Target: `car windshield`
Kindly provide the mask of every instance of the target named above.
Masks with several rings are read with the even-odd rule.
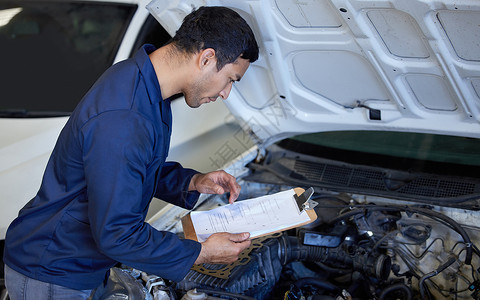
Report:
[[[480,139],[432,134],[400,132],[364,131],[341,131],[337,132],[328,132],[300,135],[279,142],[279,146],[301,153],[349,163],[401,170],[411,172],[419,172],[476,178],[480,177],[478,172],[480,165]]]
[[[1,1],[0,7],[0,86],[2,93],[0,100],[0,116],[9,117],[20,117],[68,115],[99,76],[113,63],[114,57],[127,27],[137,6],[112,3],[75,2]]]

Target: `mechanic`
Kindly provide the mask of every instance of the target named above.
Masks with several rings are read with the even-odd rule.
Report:
[[[251,63],[258,59],[258,46],[251,28],[235,11],[222,7],[202,7],[186,16],[179,30],[169,43],[157,49],[150,45],[144,45],[133,57],[110,67],[89,90],[72,114],[61,133],[49,161],[38,193],[19,213],[8,229],[4,254],[6,284],[10,299],[88,299],[97,288],[106,282],[110,268],[119,263],[174,281],[182,280],[194,263],[230,263],[236,260],[241,251],[250,246],[249,233],[232,234],[226,233],[214,234],[204,243],[178,238],[174,233],[158,231],[144,221],[152,198],[156,197],[187,209],[192,209],[201,193],[221,194],[229,193],[229,203],[235,201],[241,189],[234,177],[221,170],[204,174],[185,168],[178,163],[165,161],[168,154],[172,123],[170,97],[182,92],[189,107],[198,107],[204,103],[227,98],[235,81],[239,81]]]

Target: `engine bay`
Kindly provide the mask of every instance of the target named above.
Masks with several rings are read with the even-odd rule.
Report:
[[[475,179],[463,180],[457,177],[430,176],[436,182],[450,182],[447,188],[438,183],[435,188],[427,181],[417,178],[428,178],[428,174],[410,174],[407,180],[401,181],[401,172],[385,170],[361,168],[362,190],[347,185],[344,190],[326,177],[321,177],[325,184],[310,179],[317,177],[312,170],[303,173],[293,166],[299,162],[319,164],[318,159],[284,152],[279,156],[274,153],[260,162],[251,162],[237,178],[242,187],[238,201],[291,189],[304,183],[303,187],[313,186],[315,191],[311,199],[319,204],[314,208],[318,219],[305,226],[254,239],[251,247],[244,251],[235,263],[228,265],[203,264],[194,266],[182,281],[176,283],[124,266],[112,269],[110,279],[122,282],[111,286],[103,299],[254,299],[264,300],[281,299],[478,299],[480,294],[479,263],[480,251],[477,247],[480,235],[478,224],[479,212],[477,208],[479,182]],[[183,237],[179,218],[186,213],[171,209],[152,224],[156,229],[172,231]],[[194,210],[208,210],[228,203],[227,195],[205,195]],[[395,189],[380,192],[369,188],[367,182],[383,182],[392,187],[392,173],[396,180]],[[456,182],[473,184],[473,193],[467,193],[465,189],[455,189],[455,195],[446,193]],[[344,164],[340,167],[358,170],[358,166]],[[413,191],[403,196],[397,197],[403,189]],[[116,295],[130,295],[126,298],[107,298]],[[376,172],[383,176],[367,177]],[[133,294],[132,286],[136,286],[137,294]],[[416,188],[407,188],[414,183]],[[335,162],[328,162],[328,168]]]
[[[295,229],[254,240],[251,247],[243,253],[238,261],[230,265],[208,265],[194,266],[182,281],[174,284],[152,275],[136,276],[131,274],[142,272],[126,269],[133,281],[142,282],[153,299],[371,299],[477,299],[480,289],[478,269],[480,253],[476,245],[479,232],[474,223],[461,224],[434,206],[424,205],[396,205],[385,203],[367,203],[346,194],[333,195],[316,193],[313,198],[320,204],[315,208],[318,219],[306,227]],[[450,208],[450,213],[458,217],[466,212]]]

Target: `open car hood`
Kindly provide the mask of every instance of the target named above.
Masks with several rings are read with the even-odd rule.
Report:
[[[306,0],[191,1],[174,1],[154,0],[146,7],[173,36],[186,15],[194,8],[201,6],[221,5],[234,9],[252,26],[260,48],[260,59],[252,64],[241,82],[236,83],[226,104],[259,144],[267,145],[289,136],[302,133],[344,130],[367,130],[420,132],[480,138],[480,2],[475,0],[447,1],[413,0],[405,1],[328,0],[324,1]]]

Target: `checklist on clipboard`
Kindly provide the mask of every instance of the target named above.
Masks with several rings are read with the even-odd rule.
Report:
[[[313,193],[312,187],[306,191],[300,187],[288,190],[273,194],[236,202],[207,211],[195,211],[190,213],[182,218],[182,222],[185,238],[203,242],[212,234],[218,232],[228,232],[233,233],[250,232],[250,239],[294,228],[308,224],[316,220],[317,216],[313,208],[316,203],[309,199]]]

